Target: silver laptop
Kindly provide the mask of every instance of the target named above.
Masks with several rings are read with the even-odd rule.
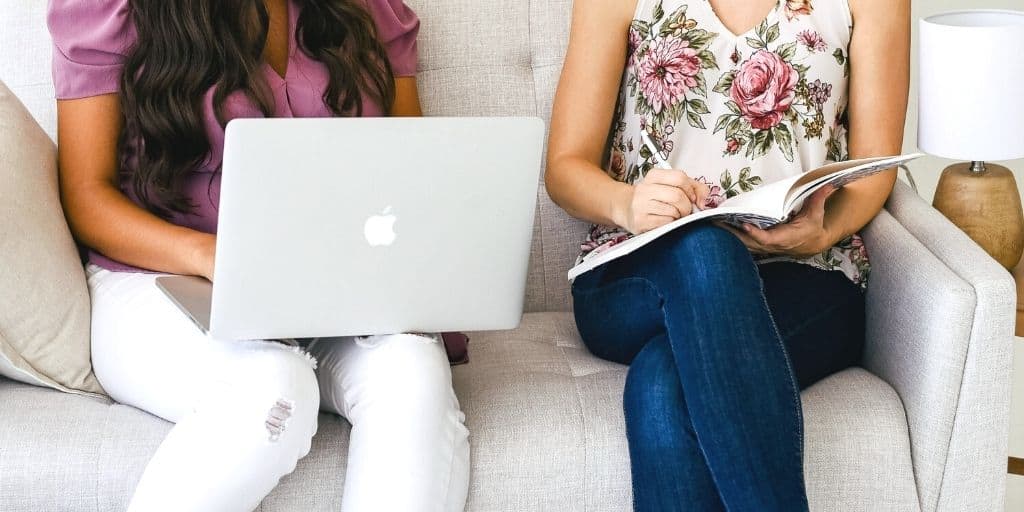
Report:
[[[157,285],[204,331],[219,339],[273,339],[418,332],[469,331],[515,328],[521,319],[542,152],[543,122],[536,118],[365,118],[357,119],[248,119],[229,122],[226,133],[214,281],[185,276],[158,277]]]

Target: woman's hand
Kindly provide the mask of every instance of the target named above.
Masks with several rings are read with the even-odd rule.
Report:
[[[755,254],[782,255],[801,259],[808,258],[821,253],[834,245],[841,239],[826,223],[825,206],[827,200],[837,190],[833,187],[823,187],[808,198],[800,212],[788,222],[765,230],[746,224],[740,229],[720,223],[719,225],[732,232]]]
[[[630,193],[626,195],[617,224],[633,234],[639,234],[654,229],[690,214],[694,204],[703,205],[710,191],[707,186],[690,178],[685,172],[677,170],[651,169],[640,182],[630,187]]]

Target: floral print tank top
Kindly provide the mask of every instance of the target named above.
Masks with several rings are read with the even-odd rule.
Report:
[[[711,192],[703,208],[715,208],[724,200],[772,182],[820,167],[828,162],[847,160],[848,47],[853,26],[847,0],[780,0],[762,22],[744,34],[734,35],[721,23],[708,0],[640,0],[629,33],[629,52],[609,142],[606,170],[614,179],[634,184],[656,165],[650,148],[641,143],[640,132],[646,130],[673,168],[685,170],[691,177],[709,186]],[[857,284],[865,285],[870,267],[862,239],[856,234],[819,255],[799,261],[822,269],[839,270]],[[578,263],[631,237],[622,228],[594,225],[583,245]],[[759,262],[789,260],[772,256]]]

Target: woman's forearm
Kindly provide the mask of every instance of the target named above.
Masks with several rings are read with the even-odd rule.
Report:
[[[830,246],[835,244],[864,228],[879,212],[883,207],[893,188],[897,175],[897,169],[892,169],[847,185],[832,195],[826,207],[825,220],[825,225],[830,233],[831,242]]]
[[[61,198],[67,220],[75,237],[90,247],[113,259],[131,265],[161,272],[212,277],[215,236],[168,223],[134,203],[118,188],[119,153],[117,143],[123,125],[119,97],[114,94],[79,99],[58,101],[58,161]]]
[[[155,271],[177,274],[211,277],[215,236],[172,224],[163,220],[133,203],[119,190],[111,184],[104,182],[84,186],[79,184],[72,190],[63,191],[63,200],[70,226],[77,239],[108,257],[127,264]]]
[[[598,224],[613,226],[623,226],[625,214],[624,209],[628,205],[631,192],[631,185],[614,180],[591,162],[582,158],[567,157],[551,159],[546,177],[547,190],[553,201],[574,217]]]

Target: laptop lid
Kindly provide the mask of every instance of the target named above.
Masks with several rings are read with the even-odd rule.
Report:
[[[521,318],[536,201],[544,131],[543,121],[536,118],[357,118],[349,119],[246,119],[229,122],[226,134],[210,327],[211,334],[222,339],[263,339],[514,328]]]

